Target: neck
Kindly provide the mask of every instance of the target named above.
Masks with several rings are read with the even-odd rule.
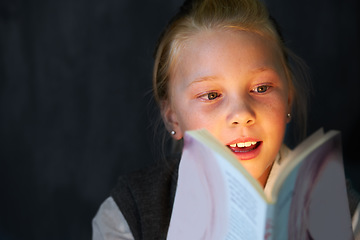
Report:
[[[260,184],[263,188],[264,189],[266,185],[266,183],[268,179],[272,166],[271,164],[258,179],[257,179]]]

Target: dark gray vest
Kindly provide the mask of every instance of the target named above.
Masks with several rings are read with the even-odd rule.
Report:
[[[111,194],[116,203],[127,221],[135,240],[157,240],[166,239],[168,229],[173,205],[177,181],[179,160],[174,162],[160,164],[156,166],[128,175],[119,178],[116,186],[113,190]]]

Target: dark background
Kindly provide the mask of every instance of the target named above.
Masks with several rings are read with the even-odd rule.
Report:
[[[39,239],[91,239],[91,221],[102,201],[106,198],[118,175],[153,163],[153,116],[157,114],[151,107],[152,52],[157,38],[166,23],[180,5],[181,0],[152,0],[142,2],[130,0],[68,0],[56,1],[34,0],[0,0],[0,240]],[[343,133],[343,143],[346,173],[360,191],[360,179],[358,175],[360,164],[357,154],[359,146],[360,96],[359,4],[357,0],[266,0],[271,12],[281,25],[289,47],[308,63],[314,90],[310,107],[309,133],[323,126],[327,129],[340,129]]]

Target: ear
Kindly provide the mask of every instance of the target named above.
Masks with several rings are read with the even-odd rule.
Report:
[[[179,125],[177,115],[172,107],[170,102],[167,100],[165,100],[161,102],[161,115],[164,122],[166,128],[168,132],[174,131],[176,132],[175,135],[172,135],[173,138],[177,140],[180,140],[183,136],[183,134]]]

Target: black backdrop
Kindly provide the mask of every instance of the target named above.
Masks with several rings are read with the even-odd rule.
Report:
[[[182,2],[178,0],[156,0],[139,2],[130,0],[67,0],[57,1],[35,0],[0,0],[0,185],[0,239],[91,239],[91,220],[103,200],[107,197],[119,174],[134,170],[152,163],[154,158],[151,146],[153,133],[152,127],[154,111],[148,109],[152,105],[149,93],[151,86],[152,54],[156,40],[165,24]],[[311,70],[314,92],[310,110],[309,133],[324,125],[325,129],[339,129],[343,131],[344,152],[346,171],[356,188],[360,190],[360,179],[357,173],[360,168],[357,152],[360,132],[359,127],[360,52],[359,47],[359,3],[355,0],[266,0],[270,10],[282,27],[289,46],[308,63]]]

